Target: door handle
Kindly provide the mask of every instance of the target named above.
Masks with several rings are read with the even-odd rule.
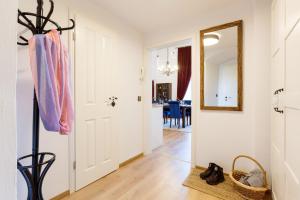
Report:
[[[113,96],[109,98],[110,102],[110,105],[113,107],[115,107],[116,103],[116,100],[118,100],[118,98],[114,96]]]
[[[278,105],[279,103],[279,97],[277,95],[283,92],[284,92],[284,88],[281,88],[279,89],[274,92],[274,96],[278,98],[274,101],[277,101],[273,103],[277,105],[274,105],[274,111],[279,113],[282,114],[284,113],[284,111],[279,109]]]
[[[277,90],[274,92],[274,95],[278,95],[280,93],[284,91],[284,88],[281,88]]]
[[[275,106],[274,111],[279,113],[282,114],[285,112],[283,110],[279,110],[279,109],[280,108],[276,107]]]

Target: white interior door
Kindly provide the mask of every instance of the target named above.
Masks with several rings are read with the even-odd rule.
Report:
[[[285,151],[284,159],[285,157],[286,179],[286,192],[285,199],[290,200],[300,200],[300,161],[299,157],[300,147],[300,77],[299,79],[300,71],[300,62],[299,58],[300,40],[300,23],[298,23],[286,38],[285,45],[285,90],[286,88],[285,97],[285,147]],[[298,15],[300,18],[300,9],[298,3]]]
[[[275,200],[300,200],[300,160],[298,154],[300,150],[300,80],[299,76],[300,72],[300,62],[299,58],[300,40],[300,5],[298,0],[273,0],[272,13],[272,69],[272,93],[277,89],[284,88],[284,93],[279,93],[279,101],[277,102],[279,109],[284,111],[283,115],[272,111],[271,128],[272,126],[272,166],[272,187],[273,195]]]
[[[219,70],[218,91],[218,106],[237,106],[237,90],[238,92],[237,85],[237,76],[238,78],[237,71],[237,64],[235,60],[231,60],[231,61],[225,63],[219,66]]]
[[[95,23],[81,16],[76,16],[75,62],[75,99],[76,113],[75,128],[76,134],[75,138],[76,142],[76,190],[77,190],[110,173],[118,168],[116,156],[116,137],[113,128],[114,119],[112,113],[114,109],[109,102],[109,98],[112,97],[113,86],[112,81],[112,71],[114,66],[112,58],[113,48],[113,40]]]

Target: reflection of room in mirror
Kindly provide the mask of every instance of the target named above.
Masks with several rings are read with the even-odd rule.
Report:
[[[237,86],[238,82],[237,77],[238,77],[237,72],[238,67],[237,62],[237,52],[238,42],[237,27],[233,27],[229,28],[220,30],[213,34],[219,34],[219,42],[213,45],[207,46],[204,47],[204,69],[204,88],[205,92],[204,97],[205,106],[215,106],[232,107],[237,106],[238,92]]]

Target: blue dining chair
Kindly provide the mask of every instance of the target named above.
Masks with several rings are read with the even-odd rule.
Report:
[[[170,114],[170,110],[169,107],[165,108],[164,106],[163,110],[163,114],[164,124],[166,124]]]
[[[175,125],[176,123],[176,119],[178,122],[178,128],[180,128],[180,119],[182,116],[180,108],[180,103],[177,101],[170,101],[168,102],[170,111],[168,112],[170,112],[169,116],[170,120],[170,129],[172,125],[172,119],[175,119]]]
[[[189,122],[187,124],[191,125],[191,113],[192,115],[191,111],[192,112],[191,108],[190,108],[186,109],[186,111],[187,122]],[[190,100],[185,100],[182,102],[186,105],[191,105],[192,103],[192,101]]]

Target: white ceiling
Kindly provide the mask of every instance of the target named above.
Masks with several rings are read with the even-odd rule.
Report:
[[[161,30],[161,29],[168,28],[168,26],[175,26],[181,23],[184,23],[190,20],[195,20],[196,16],[197,17],[203,16],[203,13],[208,12],[213,9],[216,9],[237,1],[238,0],[91,0],[93,1],[113,14],[126,21],[141,32],[148,33]]]

